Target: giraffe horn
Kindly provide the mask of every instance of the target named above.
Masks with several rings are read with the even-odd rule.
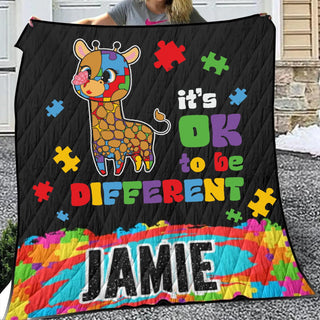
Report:
[[[114,42],[113,47],[113,51],[117,52],[121,47],[121,43],[119,41],[115,41],[117,42]]]
[[[99,50],[100,42],[98,40],[94,40],[92,43],[92,45],[94,49],[94,51]]]

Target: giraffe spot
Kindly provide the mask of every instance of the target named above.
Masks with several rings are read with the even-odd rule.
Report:
[[[97,150],[101,153],[102,152],[102,148],[100,148]]]
[[[92,115],[92,127],[94,127],[98,124],[98,120],[95,115]]]
[[[110,140],[108,143],[110,146],[116,148],[120,146],[120,141],[118,140]]]
[[[94,101],[92,101],[91,104],[91,112],[94,112],[97,108],[98,106],[98,102]]]
[[[131,144],[132,142],[133,146],[138,146],[139,144],[139,140],[135,138],[133,139],[131,139]]]
[[[127,128],[125,131],[125,137],[129,138],[130,139],[135,137],[134,133],[133,132],[130,128]]]
[[[135,124],[132,122],[126,122],[126,126],[130,128]]]
[[[113,107],[114,108],[112,103],[110,102],[106,102],[105,104],[105,108],[109,111],[113,111]]]
[[[135,132],[136,133],[139,129],[138,128],[135,124],[132,129],[134,133]]]
[[[106,109],[102,106],[101,106],[97,109],[97,113],[96,113],[98,117],[102,118],[106,118],[104,117],[108,114],[107,113]]]
[[[100,133],[98,129],[94,129],[92,130],[93,136],[94,141],[96,141],[100,139],[101,138]]]
[[[147,150],[149,145],[148,144],[146,141],[142,141],[140,145],[142,150]]]
[[[145,132],[144,134],[142,131],[139,131],[137,135],[137,138],[142,141],[143,140],[147,139],[146,138]]]
[[[110,125],[109,128],[110,130],[114,131],[115,130],[115,126],[114,125]]]
[[[121,130],[121,131],[125,129],[125,124],[124,126],[123,121],[119,120],[121,121],[117,121],[115,127],[116,125],[116,129]]]
[[[120,161],[118,161],[118,163],[120,166],[122,162]]]
[[[147,139],[150,144],[152,144],[152,140],[153,136],[151,135],[149,135]]]
[[[122,140],[124,137],[124,133],[121,131],[115,131],[114,134],[116,139]]]
[[[111,148],[110,151],[112,153],[116,152],[115,151],[115,148]]]
[[[122,99],[127,93],[127,90],[121,89],[116,91],[115,91],[111,98],[114,101]]]
[[[127,145],[129,143],[129,139],[125,138],[124,137],[124,141]]]
[[[101,134],[103,138],[104,139],[109,141],[110,140],[114,138],[114,135],[112,131],[102,131]]]
[[[109,151],[105,154],[110,155],[110,152]]]
[[[127,146],[125,144],[121,144],[120,146],[120,150],[123,154],[126,150],[127,152]]]
[[[149,134],[150,133],[152,133],[152,131],[148,126],[144,125],[142,125],[142,131]]]
[[[134,151],[139,151],[139,149],[140,148],[136,147],[135,146]]]
[[[101,139],[99,139],[97,143],[100,147],[101,146],[105,145],[105,140]]]
[[[123,118],[122,117],[121,112],[121,110],[119,106],[115,108],[115,117],[119,119]]]
[[[105,120],[101,120],[100,123],[100,128],[104,130],[109,130],[109,128],[107,122]]]
[[[150,152],[148,150],[144,152],[144,156],[146,157],[149,156]]]
[[[118,161],[120,158],[120,153],[117,149],[114,153],[115,155],[115,159]]]
[[[128,147],[131,147],[132,145],[132,143],[130,143],[129,142]]]
[[[115,121],[114,122],[114,117],[113,113],[108,113],[106,120],[107,120],[107,123],[113,125]]]

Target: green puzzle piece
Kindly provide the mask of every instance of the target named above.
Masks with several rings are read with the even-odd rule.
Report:
[[[220,60],[216,60],[215,58],[216,54],[212,52],[210,52],[208,56],[209,57],[202,56],[201,61],[205,63],[203,67],[204,70],[209,71],[210,71],[211,68],[215,68],[216,69],[215,74],[220,75],[222,75],[221,74],[223,70],[228,71],[230,66],[226,65],[227,60],[228,59],[222,56],[221,56]]]
[[[219,300],[223,299],[223,295],[215,292],[209,292],[202,295],[198,295],[193,292],[190,292],[190,296],[194,297],[194,301],[206,301]]]
[[[32,264],[23,264],[22,260],[21,262],[20,260],[19,266],[16,266],[15,270],[14,281],[15,286],[21,279],[21,282],[23,282],[27,280],[36,274],[36,270],[32,269]]]
[[[130,76],[125,76],[125,83],[119,84],[119,89],[129,90],[130,84]]]
[[[100,69],[98,75],[97,73],[97,77],[102,77],[103,74],[102,69]]]
[[[61,238],[60,242],[65,244],[66,243],[71,243],[72,238],[73,239],[77,239],[79,243],[80,242],[88,242],[89,240],[89,236],[85,235],[83,235],[84,229],[79,229],[78,227],[78,229],[71,231],[67,231],[65,232],[65,236]],[[62,231],[65,231],[67,229],[62,229]]]
[[[282,259],[279,264],[273,266],[274,270],[271,271],[270,274],[276,277],[278,281],[284,281],[285,279],[285,277],[289,277],[293,280],[299,280],[298,272],[299,272],[298,268],[293,266],[293,263],[287,263],[286,265]]]
[[[266,221],[267,225],[265,227],[265,231],[271,231],[273,227],[276,230],[282,230],[282,227],[276,223],[272,224],[271,220],[267,219],[263,219],[263,221]]]

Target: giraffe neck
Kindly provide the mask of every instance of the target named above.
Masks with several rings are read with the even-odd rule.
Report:
[[[120,120],[124,119],[123,118],[120,101],[105,102],[101,103],[94,101],[90,100],[91,114],[93,115],[99,120],[105,119],[108,115],[108,114],[112,113],[114,117]]]

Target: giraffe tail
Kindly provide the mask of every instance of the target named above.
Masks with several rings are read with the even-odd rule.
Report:
[[[159,122],[165,122],[167,125],[167,127],[165,131],[161,131],[161,132],[154,129],[153,129],[155,134],[160,135],[166,135],[171,129],[171,122],[167,119],[165,114],[160,112],[158,108],[157,107],[154,111],[154,119]]]

